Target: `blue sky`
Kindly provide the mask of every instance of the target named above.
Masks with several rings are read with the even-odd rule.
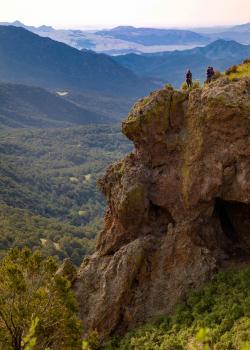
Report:
[[[37,0],[0,0],[0,21],[13,21],[17,19],[27,24],[34,25],[48,24],[58,27],[77,27],[94,26],[92,27],[106,26],[111,27],[117,25],[152,26],[161,27],[183,27],[206,26],[245,23],[250,21],[250,0],[124,0]]]

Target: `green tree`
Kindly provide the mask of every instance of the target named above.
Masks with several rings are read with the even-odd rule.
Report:
[[[30,328],[26,336],[23,337],[22,343],[21,343],[24,350],[33,350],[36,343],[37,339],[35,335],[37,326],[39,322],[39,320],[37,316],[34,320],[32,320]]]
[[[70,289],[70,282],[63,277],[55,274],[57,267],[55,260],[50,257],[46,259],[38,252],[33,253],[27,248],[20,250],[14,247],[2,260],[0,264],[0,350],[20,350],[24,349],[24,344],[22,341],[29,332],[32,320],[39,319],[38,323],[35,330],[36,343],[34,345],[34,350],[43,350],[47,348],[51,350],[68,350],[72,349],[76,350],[81,348],[81,323],[76,316],[77,308],[76,302],[73,294]]]

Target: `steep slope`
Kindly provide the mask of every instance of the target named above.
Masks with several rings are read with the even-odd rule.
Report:
[[[123,96],[141,96],[155,86],[148,80],[139,78],[133,73],[120,65],[107,56],[89,51],[82,52],[69,46],[52,40],[48,38],[43,38],[20,27],[8,26],[0,26],[0,80],[4,81],[34,85],[54,89],[72,89],[78,91],[92,91],[104,94]]]
[[[160,53],[158,54],[140,55],[132,54],[128,55],[118,56],[114,58],[117,62],[134,71],[137,75],[148,76],[167,81],[178,87],[183,82],[187,68],[192,70],[195,79],[205,80],[205,72],[208,65],[212,65],[217,69],[224,70],[231,65],[240,63],[245,58],[250,57],[250,45],[242,45],[233,41],[218,40],[204,47],[200,47],[189,50]]]
[[[75,124],[108,123],[112,120],[111,119],[103,115],[92,112],[78,106],[64,99],[41,88],[29,86],[7,83],[0,83],[0,127],[56,127],[71,126]]]
[[[236,265],[242,262],[250,264],[250,76],[244,78],[231,80],[225,77],[201,88],[186,92],[176,91],[169,87],[153,93],[136,104],[123,124],[123,132],[134,144],[135,150],[124,159],[110,167],[99,183],[108,203],[104,228],[99,237],[96,252],[83,261],[74,287],[80,304],[80,314],[84,321],[87,329],[97,329],[103,337],[116,332],[123,332],[155,315],[168,314],[189,289],[199,287],[202,282],[210,278],[219,267]]]

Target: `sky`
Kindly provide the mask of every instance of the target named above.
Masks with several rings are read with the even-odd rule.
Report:
[[[0,22],[10,22],[18,20],[28,25],[33,25],[37,26],[42,24],[51,25],[58,28],[62,28],[107,27],[111,27],[119,25],[127,25],[153,27],[189,27],[240,24],[250,22],[250,0],[0,0]]]

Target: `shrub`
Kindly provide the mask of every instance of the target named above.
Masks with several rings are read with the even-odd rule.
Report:
[[[173,90],[173,86],[169,83],[165,84],[164,88],[167,89],[169,89]]]
[[[52,350],[76,350],[81,348],[81,324],[76,315],[77,310],[75,298],[70,288],[70,282],[63,277],[55,274],[57,265],[52,257],[44,259],[38,251],[33,253],[27,248],[21,250],[14,248],[3,258],[0,264],[0,350],[23,350],[22,341],[28,343],[32,342],[34,350],[43,350],[48,347]],[[30,325],[33,321],[32,328],[30,334]]]
[[[198,88],[202,87],[201,86],[200,82],[199,80],[195,80],[194,82],[193,80],[192,86],[189,88],[186,82],[183,82],[181,86],[181,89],[184,91],[190,90]]]
[[[187,83],[185,82],[183,82],[181,86],[181,89],[185,91],[189,89]]]
[[[194,82],[193,80],[192,89],[196,88],[200,88],[201,86],[201,84],[199,80],[195,80]]]
[[[233,271],[219,272],[213,281],[205,285],[200,291],[191,293],[186,297],[186,302],[179,305],[175,308],[175,312],[170,316],[156,318],[150,322],[128,333],[115,344],[110,343],[106,350],[206,350],[250,350],[250,267],[242,271]]]
[[[250,58],[248,58],[244,60],[243,63],[244,64],[249,64],[250,62]]]
[[[94,350],[98,350],[100,348],[100,344],[101,344],[99,335],[97,331],[98,330],[92,330],[88,333],[87,337],[83,342],[83,350],[89,350],[87,349]]]
[[[237,67],[238,66],[234,65],[230,67],[225,71],[226,76],[227,75],[229,75],[233,73],[237,73]]]
[[[212,78],[214,80],[218,79],[218,78],[222,77],[222,75],[220,71],[217,70],[216,69]]]

